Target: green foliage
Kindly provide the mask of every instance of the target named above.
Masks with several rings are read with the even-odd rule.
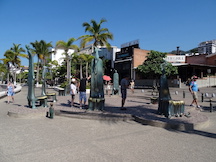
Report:
[[[110,44],[108,43],[108,39],[113,40],[113,34],[109,32],[108,28],[103,28],[101,27],[104,22],[108,22],[107,21],[106,19],[101,19],[99,23],[98,24],[95,20],[91,20],[90,24],[86,22],[84,22],[82,26],[85,27],[85,32],[89,32],[91,34],[87,35],[84,35],[79,38],[80,40],[81,38],[81,47],[84,48],[87,43],[92,42],[93,42],[93,44],[96,48],[98,45],[102,46],[107,45],[105,46],[110,47]]]
[[[150,78],[160,78],[158,77],[162,74],[161,65],[162,64],[165,62],[164,58],[166,57],[166,53],[159,52],[157,51],[153,51],[153,50],[149,52],[146,60],[145,60],[143,64],[138,66],[138,71],[143,74],[149,77]],[[177,67],[172,66],[172,64],[171,63],[167,63],[165,70],[166,70],[166,74],[167,76],[174,75],[178,73],[177,71]]]
[[[67,80],[66,82],[65,80],[60,86],[61,88],[65,88],[68,84]]]

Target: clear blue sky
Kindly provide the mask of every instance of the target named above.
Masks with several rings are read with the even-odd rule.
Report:
[[[215,30],[216,26],[215,16],[216,0],[130,0],[95,0],[93,1],[87,0],[8,0],[0,0],[0,58],[4,58],[4,52],[12,47],[13,43],[20,44],[23,48],[36,40],[44,40],[47,42],[52,42],[53,46],[59,40],[67,41],[71,37],[77,38],[82,35],[86,34],[82,25],[83,22],[89,22],[93,19],[99,22],[100,18],[104,18],[108,21],[101,27],[107,27],[114,36],[114,40],[110,41],[111,45],[120,47],[121,44],[138,39],[140,40],[140,45],[141,49],[152,50],[163,52],[169,52],[176,49],[177,46],[180,46],[180,50],[188,50],[197,47],[198,44],[203,41],[216,39],[216,34]],[[28,65],[27,59],[22,59],[22,65]]]

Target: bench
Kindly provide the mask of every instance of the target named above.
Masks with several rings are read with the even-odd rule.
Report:
[[[158,113],[160,114],[164,114],[166,116],[164,117],[171,118],[173,116],[179,117],[178,116],[182,117],[184,115],[185,105],[184,101],[179,100],[175,100],[169,99],[171,100],[160,100],[159,103]]]
[[[47,96],[37,96],[36,99],[36,101],[40,101],[39,102],[40,107],[42,105],[44,107],[48,107],[47,104]]]
[[[49,98],[53,98],[52,99],[53,102],[57,102],[56,93],[52,92],[54,93],[48,93],[45,95]]]

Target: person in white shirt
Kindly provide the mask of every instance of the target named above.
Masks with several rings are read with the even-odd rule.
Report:
[[[71,106],[70,104],[71,107],[74,106],[74,102],[75,96],[77,92],[77,88],[75,84],[76,82],[76,81],[73,77],[70,87],[71,91],[70,89],[71,99]]]

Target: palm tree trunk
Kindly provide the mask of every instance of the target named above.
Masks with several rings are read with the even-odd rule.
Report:
[[[39,87],[39,58],[37,64],[37,68],[36,81],[36,87]]]
[[[80,79],[83,78],[82,69],[82,61],[80,64]]]

